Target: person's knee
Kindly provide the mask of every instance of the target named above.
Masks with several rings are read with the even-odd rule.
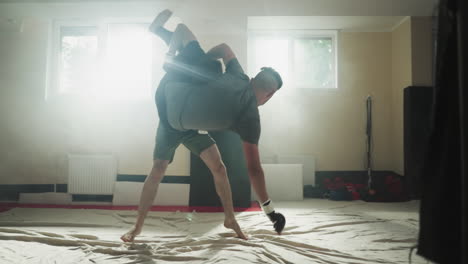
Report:
[[[224,164],[221,160],[218,160],[214,162],[212,169],[212,171],[215,177],[225,176],[227,174],[227,170],[225,165]]]
[[[187,31],[189,30],[187,26],[183,23],[178,23],[180,24],[177,24],[175,31]]]
[[[225,165],[222,160],[221,156],[217,147],[216,144],[212,145],[201,152],[200,155],[201,158],[205,163],[215,177],[219,175],[227,174],[226,173],[226,169]]]
[[[175,31],[177,35],[181,38],[182,46],[183,47],[184,47],[189,43],[192,41],[197,40],[195,36],[192,32],[185,24],[181,23],[179,24],[178,24]]]
[[[150,174],[151,179],[157,181],[161,181],[167,169],[169,162],[170,161],[162,160],[155,160],[153,163],[153,167],[151,171],[151,176]]]

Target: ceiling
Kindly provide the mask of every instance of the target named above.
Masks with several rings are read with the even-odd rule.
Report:
[[[300,25],[305,23],[309,28],[326,29],[339,29],[353,31],[390,31],[406,17],[411,16],[429,16],[433,14],[435,5],[438,0],[0,0],[0,23],[15,18],[59,18],[106,17],[138,17],[150,20],[162,9],[169,8],[186,23],[199,26],[208,32],[217,33],[223,33],[235,31],[241,31],[247,27],[254,28],[260,25],[269,25],[279,29],[284,23]]]
[[[29,6],[45,6],[67,4],[65,5],[88,4],[86,5],[99,4],[104,5],[110,8],[117,8],[120,6],[132,7],[136,9],[143,7],[154,6],[168,6],[175,10],[179,9],[196,11],[203,10],[211,10],[213,15],[254,15],[260,16],[265,15],[275,16],[279,15],[286,16],[426,16],[431,15],[435,4],[439,0],[0,0],[0,4],[11,5],[21,5],[26,8]],[[222,11],[218,14],[213,11]]]
[[[252,30],[266,30],[309,29],[332,30],[338,29],[344,31],[355,31],[364,32],[368,31],[373,32],[384,32],[393,31],[395,27],[403,22],[408,16],[286,16],[256,16],[248,18],[248,28]]]

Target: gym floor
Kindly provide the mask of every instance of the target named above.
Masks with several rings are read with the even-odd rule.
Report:
[[[137,212],[133,210],[67,209],[61,208],[13,208],[0,213],[0,263],[182,263],[363,263],[409,263],[410,249],[417,243],[419,201],[413,201],[402,203],[367,203],[362,201],[340,202],[318,199],[308,199],[298,202],[277,202],[275,207],[287,217],[287,225],[281,236],[274,233],[271,224],[261,211],[247,211],[236,213],[239,223],[249,237],[248,242],[234,237],[234,233],[223,227],[223,214],[218,212],[206,213],[177,211],[173,212],[149,212],[143,232],[134,243],[124,243],[118,238],[132,226]],[[411,263],[428,263],[413,252],[411,256]]]

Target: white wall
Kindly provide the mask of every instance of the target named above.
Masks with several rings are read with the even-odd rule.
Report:
[[[391,40],[392,42],[392,68],[391,72],[392,78],[392,138],[391,136],[393,158],[392,165],[393,170],[402,175],[404,174],[404,140],[403,136],[404,132],[403,121],[404,123],[403,108],[404,101],[403,94],[404,89],[410,85],[423,86],[432,86],[432,80],[432,17],[409,17],[392,32]]]
[[[196,32],[204,48],[223,42],[229,43],[246,69],[247,59],[247,16],[252,15],[278,14],[291,15],[304,15],[317,13],[306,0],[285,6],[284,1],[271,1],[271,5],[265,6],[263,1],[243,1],[234,5],[231,1],[221,5],[216,1],[160,1],[117,4],[102,3],[88,4],[1,4],[0,17],[24,17],[24,27],[22,32],[2,32],[0,40],[0,98],[1,102],[0,125],[0,183],[66,183],[66,171],[65,154],[69,152],[90,153],[113,152],[119,157],[119,173],[130,174],[145,174],[150,170],[157,120],[156,110],[152,98],[140,103],[127,102],[118,105],[94,104],[79,102],[45,102],[48,35],[52,18],[113,16],[138,17],[149,19],[163,7],[170,7]],[[279,92],[270,103],[261,108],[262,122],[262,136],[259,149],[265,154],[301,154],[314,155],[317,159],[316,170],[360,170],[364,168],[365,134],[365,98],[369,93],[375,98],[374,128],[374,142],[375,170],[394,170],[392,142],[392,59],[392,32],[344,32],[339,34],[340,74],[340,88],[335,91],[292,90]],[[189,155],[185,149],[179,148],[175,161],[167,173],[173,175],[189,175]],[[349,6],[351,11],[364,13],[372,11],[352,6],[346,0],[339,2]],[[379,15],[390,11],[373,5],[373,13]],[[331,8],[326,0],[320,10],[325,12]]]
[[[412,77],[411,70],[412,66],[411,53],[411,19],[406,19],[404,23],[403,23],[392,32],[392,72],[391,70],[392,78],[392,130],[392,137],[391,137],[393,157],[393,164],[392,166],[397,173],[404,174],[403,132],[403,89],[412,84]]]
[[[262,134],[260,149],[265,155],[275,155],[302,154],[316,156],[316,170],[363,170],[365,166],[365,137],[366,113],[365,100],[368,95],[372,95],[374,99],[374,155],[375,169],[381,170],[390,169],[390,126],[391,108],[390,91],[390,51],[391,47],[390,36],[389,32],[370,33],[344,32],[339,34],[338,62],[339,68],[338,76],[340,84],[338,89],[322,90],[304,89],[292,90],[280,90],[270,102],[261,108],[262,120]]]

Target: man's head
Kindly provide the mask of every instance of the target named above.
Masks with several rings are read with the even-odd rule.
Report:
[[[257,99],[257,103],[259,106],[264,104],[272,97],[275,92],[281,88],[283,83],[281,77],[278,72],[276,72],[273,68],[267,67],[262,67],[260,72],[251,80],[251,84],[254,91]]]

